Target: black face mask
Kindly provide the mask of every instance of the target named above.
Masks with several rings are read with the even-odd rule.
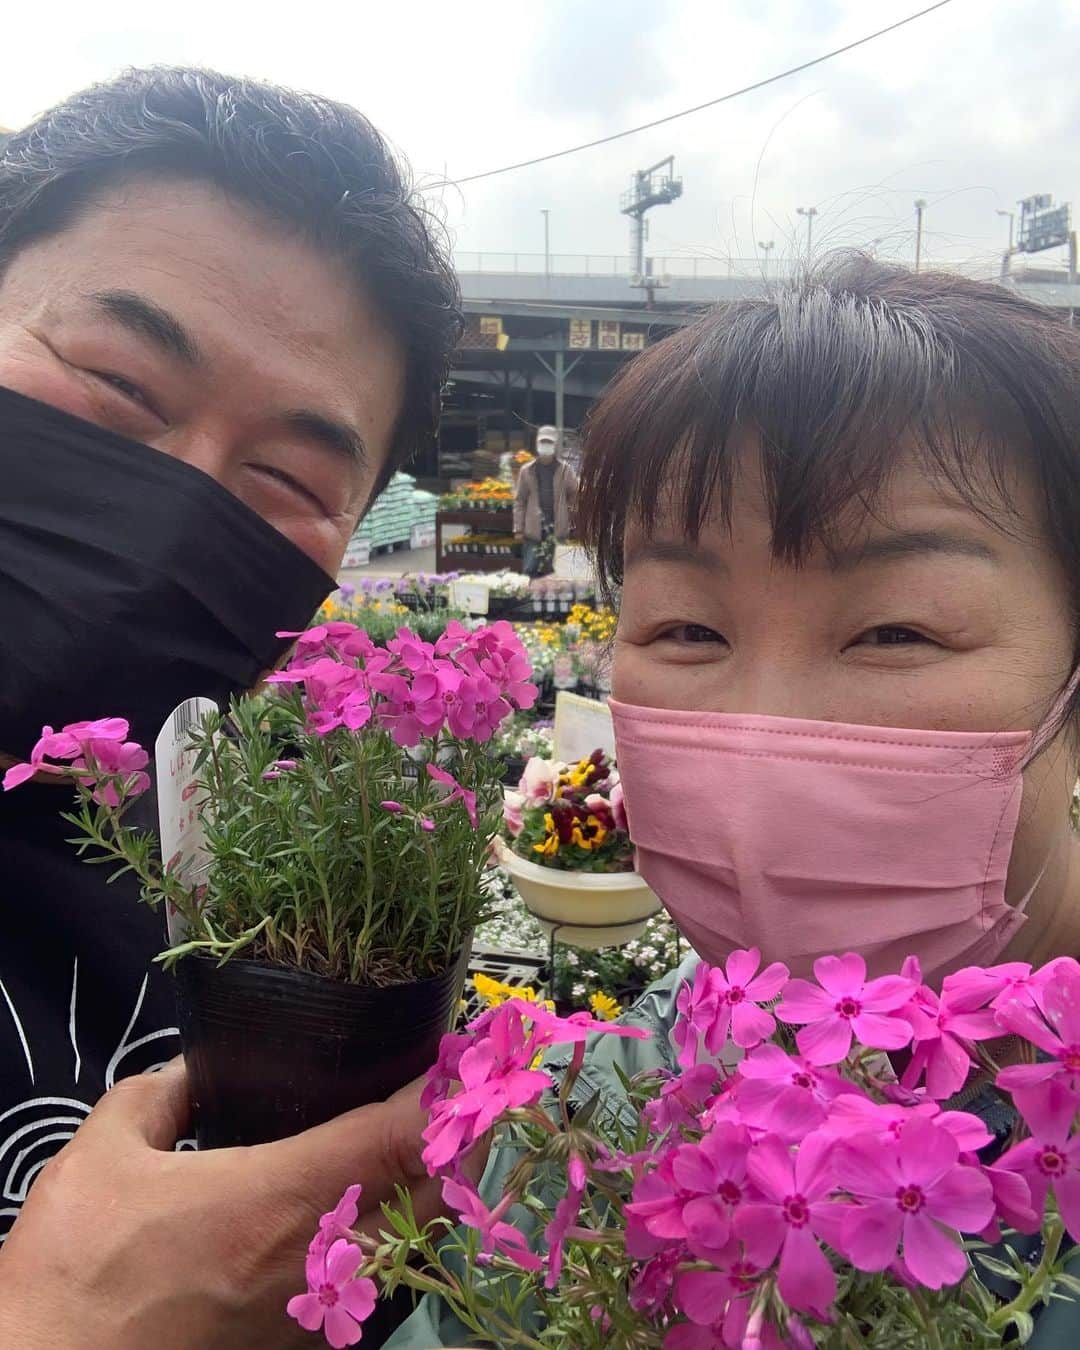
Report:
[[[230,694],[250,688],[289,646],[274,633],[304,628],[336,582],[292,543],[204,473],[166,454],[0,387],[0,752],[26,756],[44,726],[112,715],[129,719],[133,737],[149,747],[169,712],[186,697],[205,696],[223,704]]]

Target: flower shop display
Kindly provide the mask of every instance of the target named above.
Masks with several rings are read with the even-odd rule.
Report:
[[[649,1037],[645,1029],[579,1014],[561,1019],[541,1002],[512,997],[486,1010],[465,1032],[446,1036],[423,1097],[430,1112],[424,1160],[456,1218],[418,1227],[403,1192],[380,1240],[354,1231],[356,1187],[320,1225],[307,1260],[307,1290],[289,1301],[288,1313],[336,1347],[357,1343],[376,1296],[404,1285],[439,1296],[479,1342],[531,1350],[741,1350],[947,1350],[1016,1347],[1030,1339],[1038,1310],[1052,1299],[1077,1299],[1080,1280],[1065,1268],[1080,1252],[1066,1235],[1080,1233],[1080,1070],[1080,963],[1062,957],[1037,970],[1019,962],[952,973],[938,992],[924,985],[915,957],[894,974],[868,980],[863,958],[851,953],[816,960],[813,980],[793,979],[779,962],[762,969],[759,951],[733,951],[723,967],[702,964],[678,995],[677,1071],[654,1070],[580,1094],[587,1037]],[[462,1164],[494,1128],[496,1150],[510,1150],[501,1195],[480,1196]],[[978,1078],[1015,1109],[998,1139],[973,1111],[949,1107],[949,1098]]]
[[[444,540],[443,547],[444,552],[449,555],[472,555],[486,557],[500,557],[505,558],[517,555],[520,550],[519,542],[513,533],[485,532],[456,535]]]
[[[514,497],[513,485],[495,477],[489,477],[479,481],[471,482],[451,492],[442,494],[439,499],[439,508],[444,511],[473,510],[501,511],[512,505]]]
[[[6,772],[5,790],[39,773],[67,776],[78,794],[71,820],[84,857],[136,874],[147,903],[168,906],[172,941],[160,959],[177,971],[184,1042],[201,1145],[249,1143],[292,1133],[367,1101],[383,1098],[433,1062],[438,1043],[456,1010],[473,930],[488,905],[482,880],[499,816],[501,766],[488,744],[504,720],[536,699],[527,658],[509,623],[468,630],[452,619],[434,644],[405,628],[381,647],[350,621],[329,622],[296,635],[295,656],[262,693],[235,700],[228,714],[212,713],[190,732],[195,754],[193,781],[184,791],[187,813],[203,825],[202,863],[188,875],[159,854],[156,837],[125,820],[130,805],[148,787],[147,752],[127,739],[127,723],[118,717],[44,730],[29,762]],[[403,751],[417,765],[415,777],[403,773]]]
[[[504,837],[497,842],[497,856],[512,878],[527,908],[554,938],[586,948],[614,945],[640,935],[647,919],[660,910],[659,901],[645,882],[633,872],[633,846],[628,833],[617,771],[599,749],[575,766],[533,757],[526,764],[518,789],[504,792]]]
[[[686,952],[677,930],[664,911],[647,920],[641,934],[618,946],[587,949],[560,944],[555,950],[555,966],[551,986],[553,997],[561,1007],[581,1008],[591,1006],[591,1000],[598,994],[611,997],[627,1007],[652,983],[677,966]]]

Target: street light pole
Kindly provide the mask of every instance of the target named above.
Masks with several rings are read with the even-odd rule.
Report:
[[[544,272],[546,278],[550,278],[550,249],[549,226],[549,218],[550,212],[549,208],[541,208],[541,213],[544,218]]]
[[[1007,217],[1009,225],[1008,248],[1002,259],[1001,277],[1004,281],[1009,275],[1011,265],[1011,258],[1014,252],[1014,232],[1015,212],[999,209],[995,213],[1000,217]]]
[[[775,240],[759,241],[758,246],[764,255],[763,262],[763,277],[767,278],[768,272],[769,255],[775,246]]]
[[[919,272],[921,261],[923,222],[923,214],[928,202],[921,198],[914,202],[916,214],[916,232],[914,268],[915,272]]]
[[[813,219],[818,213],[818,209],[814,206],[808,207],[797,207],[797,214],[805,217],[807,225],[807,256],[809,261],[812,250],[812,235]]]

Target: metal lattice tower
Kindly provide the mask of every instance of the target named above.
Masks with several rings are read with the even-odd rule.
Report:
[[[670,156],[651,167],[634,173],[631,188],[620,198],[620,211],[631,218],[631,249],[632,285],[652,289],[657,283],[648,277],[644,253],[645,237],[645,214],[654,207],[672,203],[683,194],[682,180],[674,176],[674,157]]]

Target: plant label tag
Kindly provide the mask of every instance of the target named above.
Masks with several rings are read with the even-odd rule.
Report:
[[[450,584],[449,602],[451,607],[461,610],[470,615],[487,615],[489,611],[491,589],[487,584],[480,582],[455,581]]]
[[[610,759],[615,759],[615,746],[613,726],[610,711],[606,704],[574,694],[560,691],[556,697],[553,749],[555,760],[574,764],[601,748]]]
[[[156,739],[154,752],[159,814],[159,839],[164,868],[186,882],[209,861],[201,815],[203,800],[196,781],[195,762],[196,756],[190,735],[206,715],[218,711],[215,701],[205,698],[191,698],[178,705],[166,720]],[[167,926],[169,941],[174,944],[184,939],[187,924],[170,903],[167,907]]]

